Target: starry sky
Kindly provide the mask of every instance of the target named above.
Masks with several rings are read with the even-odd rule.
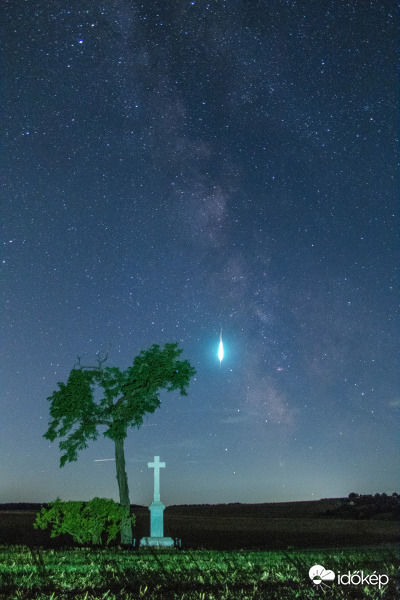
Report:
[[[49,397],[82,355],[85,364],[93,364],[98,352],[109,353],[107,365],[126,369],[138,353],[156,343],[177,342],[197,372],[184,398],[177,393],[161,393],[162,405],[139,430],[129,431],[125,448],[131,503],[147,504],[152,501],[153,473],[146,465],[157,454],[167,463],[161,474],[161,500],[166,504],[234,502],[278,502],[399,491],[397,434],[400,402],[397,371],[396,316],[398,293],[396,278],[396,19],[394,1],[208,0],[86,0],[18,2],[6,0],[1,5],[2,43],[1,211],[2,215],[0,467],[0,502],[47,502],[55,498],[88,500],[95,496],[119,499],[113,460],[113,443],[102,436],[79,455],[79,460],[60,469],[58,441],[51,444],[42,437],[49,425]],[[221,326],[225,351],[221,366],[217,355]]]

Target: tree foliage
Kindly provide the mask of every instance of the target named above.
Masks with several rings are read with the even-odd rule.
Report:
[[[135,515],[129,516],[129,509],[110,499],[97,497],[86,503],[75,501],[63,502],[58,498],[50,504],[48,509],[44,508],[36,516],[34,528],[45,529],[52,524],[51,538],[67,533],[70,534],[76,542],[98,544],[102,543],[102,533],[107,532],[107,544],[116,537],[121,528],[128,523],[135,524]]]
[[[103,435],[115,441],[126,438],[128,427],[140,427],[146,414],[152,414],[160,405],[159,393],[163,389],[168,391],[179,390],[181,395],[187,395],[187,387],[191,378],[196,372],[187,360],[178,360],[181,351],[176,343],[166,343],[162,349],[157,344],[136,356],[131,367],[123,371],[116,367],[103,367],[103,360],[96,367],[84,367],[79,364],[71,370],[67,383],[58,383],[59,388],[47,399],[51,402],[50,413],[51,419],[48,430],[43,436],[53,442],[57,437],[65,439],[60,442],[60,449],[65,452],[60,458],[60,467],[67,462],[76,461],[80,450],[86,448],[88,440],[96,440],[99,434],[97,427],[104,424],[107,428]],[[95,401],[95,390],[103,389],[103,396],[99,401]]]

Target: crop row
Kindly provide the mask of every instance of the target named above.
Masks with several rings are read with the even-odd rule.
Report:
[[[398,562],[393,549],[387,548],[277,552],[247,551],[218,552],[205,550],[191,551],[130,551],[125,549],[91,548],[79,548],[60,550],[36,550],[23,546],[0,547],[0,598],[23,600],[61,600],[73,598],[81,600],[108,599],[131,600],[135,599],[222,600],[274,598],[278,599],[315,598],[344,598],[351,592],[350,598],[394,598],[396,593]],[[386,586],[362,586],[338,587],[335,582],[329,582],[329,587],[314,586],[309,576],[309,569],[314,565],[321,565],[336,572],[386,573],[389,580]]]

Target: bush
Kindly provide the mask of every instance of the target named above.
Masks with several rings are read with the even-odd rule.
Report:
[[[116,537],[121,528],[129,522],[135,524],[135,515],[129,516],[129,509],[110,499],[96,497],[87,503],[76,501],[63,502],[58,498],[50,504],[48,509],[44,508],[35,517],[34,528],[44,529],[52,525],[51,537],[53,538],[65,533],[70,534],[77,543],[85,543],[102,544],[102,532],[108,533],[107,544]]]

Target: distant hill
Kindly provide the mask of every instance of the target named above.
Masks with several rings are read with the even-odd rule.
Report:
[[[336,507],[328,509],[326,513],[329,516],[345,519],[397,519],[400,515],[400,499],[398,493],[393,493],[390,497],[386,494],[364,495],[352,493],[348,497]]]
[[[4,503],[0,505],[0,511],[40,511],[42,507],[49,506],[45,503],[40,504],[38,503]]]
[[[246,503],[171,505],[166,507],[165,515],[199,517],[206,516],[210,517],[283,518],[319,518],[364,519],[375,518],[394,519],[399,517],[400,505],[399,495],[395,494],[389,497],[385,494],[363,495],[353,493],[345,498],[326,498],[318,500],[269,503]],[[44,507],[48,507],[47,503],[2,503],[0,507],[0,511],[21,511],[38,512]],[[137,515],[148,515],[148,507],[143,505],[131,504],[131,511]]]
[[[268,503],[256,503],[252,504],[242,503],[216,504],[188,505],[171,505],[166,508],[166,512],[184,515],[196,516],[211,515],[221,517],[236,517],[293,518],[312,517],[325,515],[327,510],[334,510],[342,504],[346,500],[342,498],[335,498],[333,499],[327,499],[307,501]]]
[[[47,503],[4,503],[0,505],[0,511],[32,511],[39,512],[43,507],[47,507],[50,505]],[[144,509],[148,507],[138,505],[131,505],[131,509]]]
[[[243,516],[278,518],[283,517],[310,517],[324,514],[329,510],[333,511],[341,506],[347,500],[344,498],[336,498],[308,501],[269,503],[239,503],[217,504],[198,504],[171,505],[166,507],[166,513],[195,516],[207,515],[211,514],[215,516],[234,516],[238,517]],[[30,511],[39,512],[43,507],[47,507],[48,503],[28,503],[6,503],[0,504],[0,511]],[[134,512],[148,512],[148,507],[143,505],[132,504],[130,509]]]

